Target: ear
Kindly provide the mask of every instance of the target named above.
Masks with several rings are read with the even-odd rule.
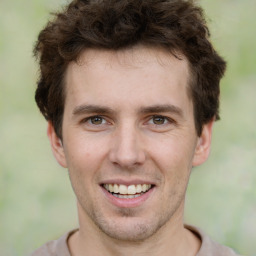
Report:
[[[200,165],[206,161],[210,153],[211,140],[213,124],[215,120],[214,117],[210,122],[204,125],[202,131],[201,135],[198,139],[197,145],[196,147],[194,156],[192,164],[194,166],[192,167]]]
[[[48,138],[49,138],[52,150],[55,157],[55,158],[60,165],[65,168],[67,167],[65,154],[62,142],[60,138],[57,135],[51,122],[48,122],[47,133]]]

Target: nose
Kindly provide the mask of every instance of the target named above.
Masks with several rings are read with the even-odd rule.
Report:
[[[143,164],[146,158],[145,151],[143,147],[143,143],[141,139],[140,133],[136,127],[129,125],[124,125],[116,129],[115,133],[113,134],[113,138],[111,148],[109,155],[110,161],[116,165],[118,165],[123,168],[131,168]]]

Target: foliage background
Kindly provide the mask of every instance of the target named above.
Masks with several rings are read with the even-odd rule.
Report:
[[[52,156],[46,134],[46,123],[38,111],[33,99],[38,67],[32,57],[32,48],[39,31],[46,23],[49,17],[49,12],[55,10],[67,1],[61,0],[0,0],[0,7],[0,255],[7,256],[26,255],[33,250],[47,241],[58,237],[68,230],[77,226],[76,203],[69,182],[67,172],[58,166]],[[188,191],[185,221],[201,227],[217,241],[232,247],[244,255],[256,255],[256,153],[256,35],[255,0],[202,0],[201,4],[205,8],[211,29],[213,42],[229,64],[226,76],[222,83],[221,115],[223,120],[215,124],[211,157],[207,163],[193,171]]]

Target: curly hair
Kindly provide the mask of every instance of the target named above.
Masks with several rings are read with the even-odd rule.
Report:
[[[175,52],[180,52],[187,58],[190,68],[189,94],[193,101],[195,125],[197,133],[200,137],[203,125],[214,119],[219,120],[219,83],[225,71],[226,63],[217,53],[209,40],[210,34],[204,16],[203,9],[190,0],[74,0],[59,13],[55,13],[53,18],[40,33],[34,49],[34,55],[39,58],[40,66],[40,75],[37,86],[35,97],[38,106],[47,121],[51,121],[58,136],[62,139],[62,123],[65,99],[64,80],[66,68],[71,61],[76,61],[83,51],[89,48],[99,49],[122,50],[140,44],[155,47],[162,47],[175,56]]]

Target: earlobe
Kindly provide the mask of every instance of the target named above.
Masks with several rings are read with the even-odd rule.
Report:
[[[203,126],[203,129],[201,135],[198,139],[197,145],[196,147],[194,156],[192,164],[194,166],[192,167],[200,165],[206,161],[210,153],[211,142],[212,132],[213,122],[214,124],[215,119],[212,119],[212,120]]]
[[[61,140],[57,135],[51,122],[49,120],[47,130],[47,135],[49,139],[51,145],[52,151],[55,157],[55,158],[62,167],[66,168],[67,166],[66,161],[65,154],[62,141]]]

